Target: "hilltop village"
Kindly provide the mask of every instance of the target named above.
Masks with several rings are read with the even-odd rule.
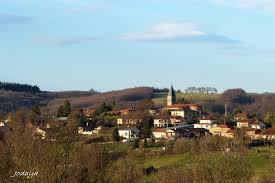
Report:
[[[275,140],[275,129],[271,128],[267,129],[265,123],[259,119],[253,118],[251,119],[248,114],[240,112],[234,115],[231,123],[227,123],[226,121],[218,121],[208,114],[204,113],[202,105],[196,104],[177,104],[176,94],[172,86],[171,87],[167,96],[167,106],[159,109],[150,109],[149,113],[153,120],[152,138],[157,139],[173,140],[177,138],[193,138],[208,135],[216,135],[230,138],[234,138],[241,129],[244,134],[244,136],[252,140],[260,139],[263,140]],[[126,139],[130,139],[137,138],[139,131],[136,127],[138,124],[142,122],[142,119],[134,117],[130,114],[137,112],[132,108],[122,110],[120,116],[117,120],[117,125],[120,126],[119,135]]]
[[[172,183],[185,182],[237,182],[250,182],[261,183],[274,181],[274,156],[275,128],[266,121],[272,117],[261,120],[259,116],[246,113],[239,110],[227,111],[227,104],[223,103],[225,112],[220,114],[209,111],[204,103],[191,102],[179,96],[180,92],[176,92],[172,86],[168,90],[162,91],[164,104],[156,105],[154,98],[150,98],[134,101],[135,105],[119,104],[115,102],[106,101],[90,107],[80,108],[75,107],[66,99],[54,115],[50,114],[48,108],[41,106],[35,106],[31,109],[22,109],[8,114],[6,118],[0,119],[0,182],[9,182],[15,170],[35,171],[36,178],[30,179],[34,182],[69,182],[103,182],[123,182],[127,183],[152,182],[171,182],[171,177],[173,177]],[[17,182],[30,180],[25,177],[19,177]],[[244,96],[240,101],[250,101],[250,97]],[[217,94],[205,93],[206,98]]]
[[[101,104],[98,108],[86,108],[79,110],[78,117],[79,122],[74,124],[78,134],[90,137],[97,137],[102,135],[106,135],[106,131],[113,136],[116,132],[117,141],[128,142],[132,142],[140,139],[169,140],[174,140],[180,138],[198,138],[204,136],[220,136],[230,138],[234,138],[241,134],[247,139],[265,141],[275,141],[275,128],[267,128],[266,124],[261,120],[255,117],[250,117],[247,113],[239,112],[233,115],[230,121],[226,121],[225,115],[224,120],[218,120],[203,110],[203,106],[195,103],[178,104],[175,89],[171,86],[167,95],[167,101],[165,106],[161,107],[155,107],[151,104],[146,104],[140,109],[132,107],[117,109],[113,109],[105,103]],[[29,122],[27,126],[34,128],[34,133],[40,135],[42,139],[46,139],[55,129],[66,125],[69,120],[68,116],[72,110],[67,100],[64,105],[60,107],[57,116],[52,117],[46,122],[37,124]],[[2,131],[7,131],[9,119],[0,122],[0,127]],[[111,137],[106,141],[113,141]]]

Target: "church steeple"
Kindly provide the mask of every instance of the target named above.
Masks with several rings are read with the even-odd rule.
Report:
[[[170,106],[176,103],[176,94],[174,90],[172,84],[168,94],[167,99],[167,106]]]

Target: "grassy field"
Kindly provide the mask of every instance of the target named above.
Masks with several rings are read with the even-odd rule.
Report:
[[[189,164],[193,162],[191,161],[200,155],[189,154],[191,153],[185,153],[187,154],[168,155],[140,160],[137,161],[138,164],[144,168],[151,166],[153,166],[156,168],[163,168],[171,166],[176,166],[178,165]],[[258,152],[257,149],[250,150],[246,157],[249,161],[250,162],[252,167],[258,175],[263,173],[269,169],[272,166],[270,162],[270,158],[275,156],[275,148],[273,147],[266,147],[264,152]]]
[[[212,101],[217,100],[220,96],[220,94],[215,94],[197,93],[178,93],[180,92],[176,93],[178,99],[183,98],[184,98],[189,101],[193,102],[204,101]],[[152,99],[155,104],[158,105],[164,105],[166,102],[167,93],[165,92],[157,92],[159,93],[154,93],[153,99]]]

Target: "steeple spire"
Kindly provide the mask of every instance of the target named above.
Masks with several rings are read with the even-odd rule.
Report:
[[[170,89],[168,93],[167,100],[167,106],[170,106],[176,103],[176,94],[172,85],[171,85]]]

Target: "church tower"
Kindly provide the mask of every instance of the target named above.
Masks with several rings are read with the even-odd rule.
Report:
[[[170,106],[176,103],[176,96],[175,92],[173,88],[173,86],[171,86],[171,87],[168,94],[167,99],[167,106]]]

